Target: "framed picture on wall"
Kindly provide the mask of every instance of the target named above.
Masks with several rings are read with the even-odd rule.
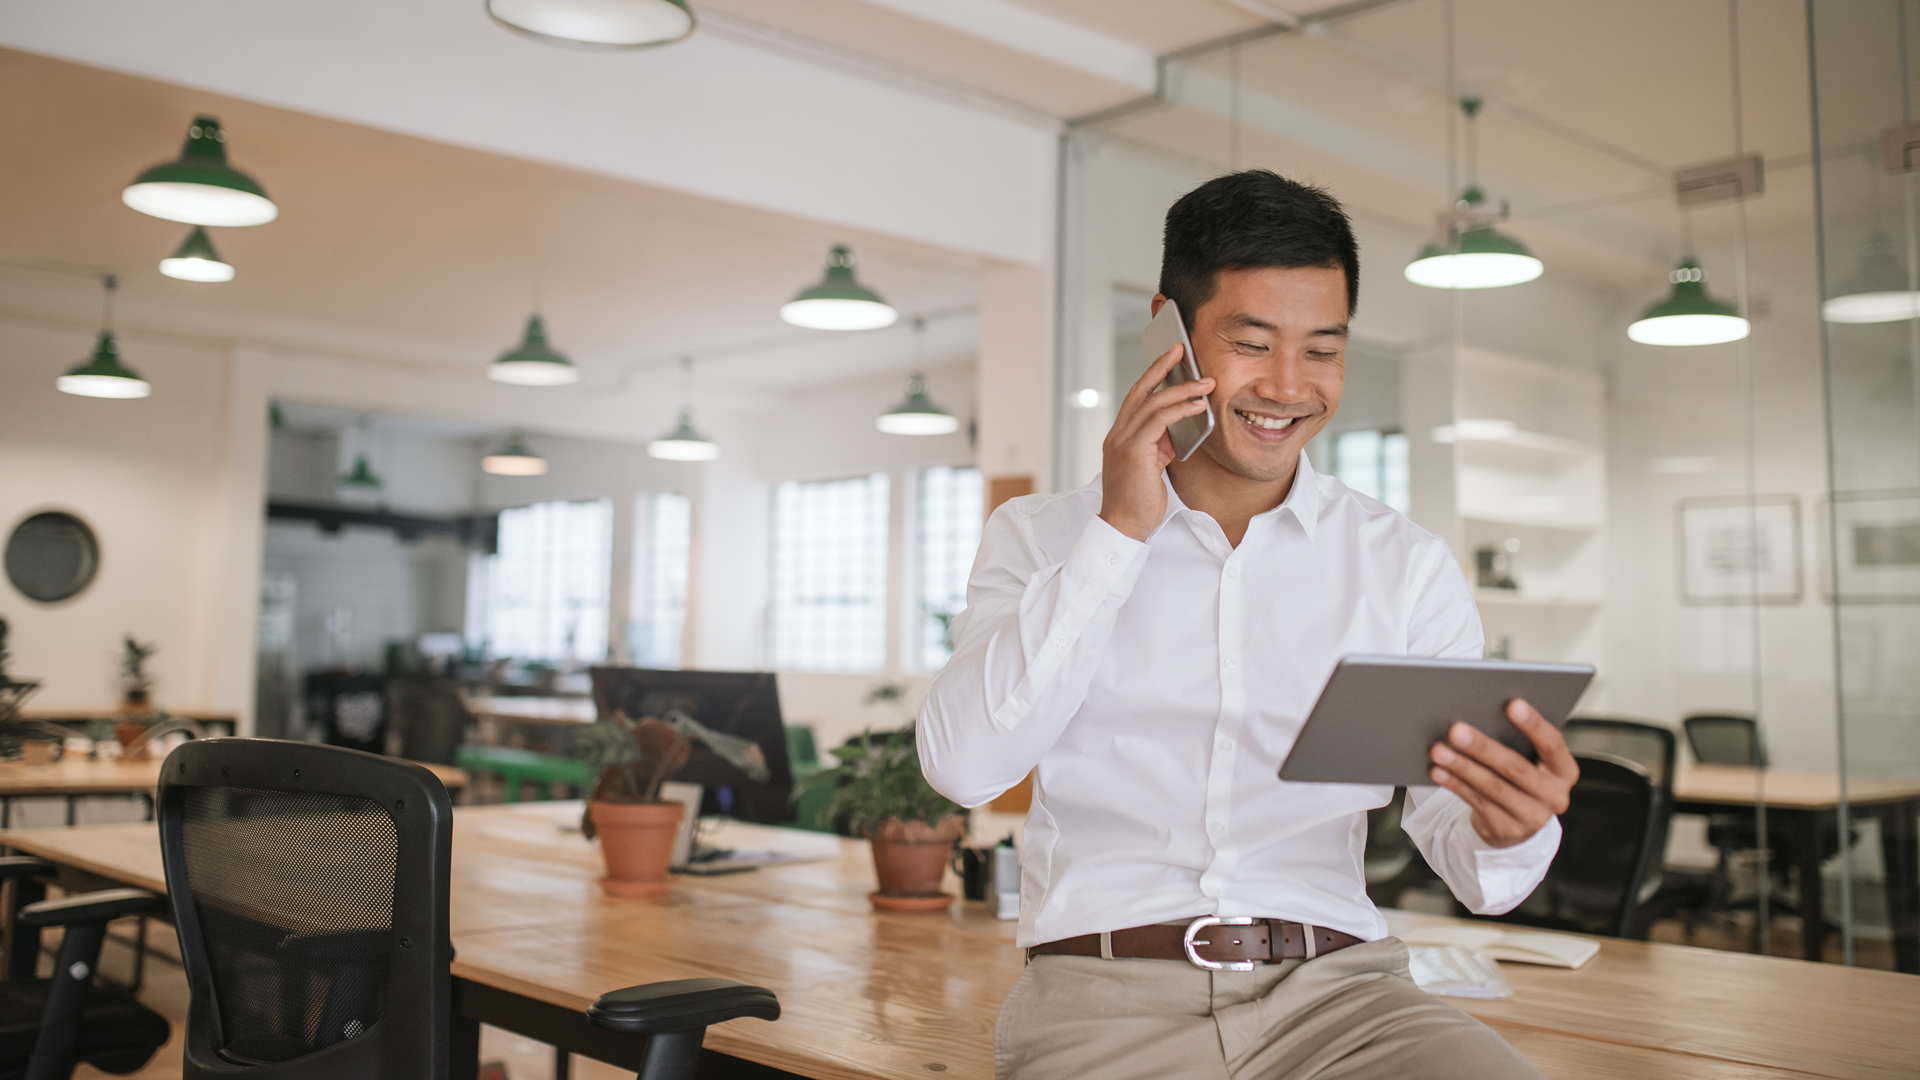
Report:
[[[1680,590],[1683,603],[1691,605],[1744,605],[1756,599],[1763,604],[1791,604],[1799,602],[1803,593],[1799,500],[1793,495],[1758,496],[1751,504],[1745,496],[1683,499],[1678,507]]]
[[[1838,492],[1826,508],[1833,516],[1832,539],[1836,547],[1830,571],[1837,576],[1837,587],[1828,582],[1827,599],[1850,604],[1887,603],[1920,603],[1920,489]],[[1822,547],[1827,545],[1823,530]]]

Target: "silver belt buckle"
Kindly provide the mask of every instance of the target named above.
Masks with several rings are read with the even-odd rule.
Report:
[[[1206,916],[1194,919],[1188,926],[1183,936],[1183,946],[1187,959],[1196,967],[1212,971],[1254,971],[1258,965],[1256,961],[1213,962],[1201,957],[1196,950],[1196,945],[1212,943],[1196,940],[1196,933],[1210,926],[1249,926],[1257,921],[1251,917],[1228,917]]]

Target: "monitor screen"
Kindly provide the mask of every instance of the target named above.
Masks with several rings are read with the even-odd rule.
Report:
[[[790,799],[793,783],[774,673],[668,670],[607,666],[590,669],[598,717],[607,718],[617,711],[635,721],[648,716],[673,722],[692,743],[691,757],[669,780],[703,785],[702,814],[725,814],[755,824],[781,824],[797,819]]]

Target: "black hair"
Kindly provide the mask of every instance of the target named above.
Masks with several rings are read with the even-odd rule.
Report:
[[[1182,196],[1166,213],[1160,292],[1176,302],[1189,325],[1200,307],[1215,295],[1218,272],[1271,266],[1340,268],[1346,278],[1349,319],[1357,308],[1359,273],[1357,246],[1349,217],[1337,199],[1322,188],[1284,178],[1269,170],[1255,169],[1218,176]]]

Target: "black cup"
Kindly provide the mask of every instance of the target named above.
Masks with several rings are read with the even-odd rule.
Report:
[[[974,848],[961,846],[957,848],[953,860],[953,868],[961,879],[965,900],[987,900],[991,884],[993,848]]]

